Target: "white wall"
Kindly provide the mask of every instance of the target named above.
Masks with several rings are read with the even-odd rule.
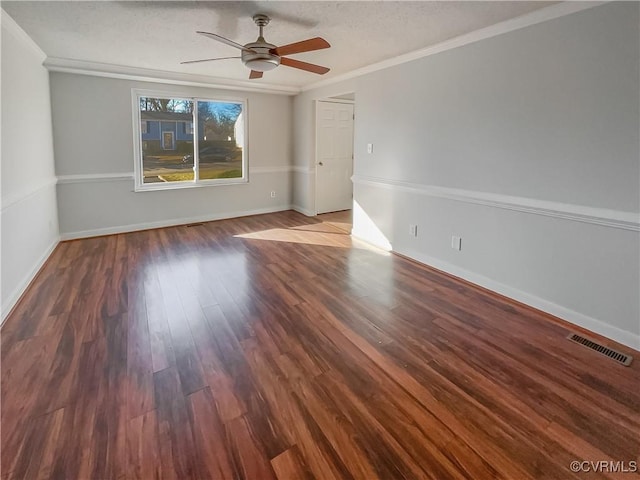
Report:
[[[168,85],[63,73],[51,73],[51,88],[56,160],[56,172],[59,176],[58,195],[60,229],[63,239],[126,231],[136,229],[289,209],[291,201],[292,98],[284,95],[263,94]],[[134,167],[131,88],[171,92],[176,90],[184,94],[212,98],[247,98],[248,107],[248,142],[249,184],[216,186],[165,191],[134,192],[133,171]],[[276,198],[270,198],[270,191],[276,191]]]
[[[1,245],[0,253],[2,320],[4,319],[58,242],[58,231],[48,71],[42,65],[45,55],[2,9],[1,36],[1,160],[0,168],[2,205],[0,212]]]
[[[354,200],[357,204],[353,233],[373,240],[365,226],[371,219],[396,251],[522,301],[631,346],[640,349],[640,244],[638,226],[640,218],[639,75],[640,41],[638,3],[607,4],[356,78],[348,83],[355,84],[356,99]],[[309,91],[295,100],[295,113],[307,117],[312,99],[325,92]],[[305,162],[310,126],[297,141],[295,162]],[[451,235],[462,236],[462,251],[450,249]],[[418,224],[418,238],[409,236],[409,224]],[[294,191],[294,198],[311,198],[310,191]],[[366,143],[374,143],[374,154],[366,154]],[[350,85],[335,84],[333,90],[347,89]],[[296,124],[309,121],[295,117]]]

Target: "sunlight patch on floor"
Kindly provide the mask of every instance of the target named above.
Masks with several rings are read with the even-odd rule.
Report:
[[[278,228],[244,234],[236,235],[236,237],[248,239],[264,240],[326,246],[344,248],[350,248],[354,246],[350,236],[342,232],[335,230],[330,232],[326,231],[311,231],[306,229],[302,230],[294,227],[288,229]],[[304,225],[303,229],[309,225]]]
[[[288,228],[277,228],[237,235],[234,237],[256,240],[262,240],[295,243],[342,248],[355,248],[363,250],[369,250],[381,254],[386,254],[387,252],[375,246],[363,241],[357,239],[353,239],[349,233],[351,225],[334,222],[329,223],[323,222],[324,223],[302,225]]]
[[[330,223],[324,222],[322,223],[312,224],[296,226],[297,227],[291,227],[291,229],[299,231],[305,231],[322,233],[343,234],[348,233]]]

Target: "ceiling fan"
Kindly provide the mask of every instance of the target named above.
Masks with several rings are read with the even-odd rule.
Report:
[[[295,68],[319,74],[326,74],[330,69],[325,67],[285,57],[287,55],[318,50],[331,47],[329,43],[324,39],[317,37],[278,47],[265,41],[263,34],[263,28],[270,22],[270,18],[264,14],[257,14],[252,17],[259,29],[259,35],[256,41],[242,45],[219,35],[213,33],[198,31],[196,33],[240,49],[241,57],[223,57],[181,62],[181,64],[188,64],[236,58],[240,58],[244,65],[251,70],[249,78],[254,79],[261,78],[264,72],[271,70],[281,65]]]

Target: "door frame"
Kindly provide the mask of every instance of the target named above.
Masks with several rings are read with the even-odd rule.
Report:
[[[319,126],[317,120],[318,106],[319,102],[341,104],[348,104],[353,105],[354,111],[354,126],[352,134],[352,170],[353,172],[354,156],[355,146],[354,142],[355,136],[355,101],[351,100],[338,99],[334,98],[323,98],[314,100],[314,169],[314,207],[313,209],[314,215],[318,215],[318,169],[319,165],[318,152],[318,146],[319,144],[318,139],[319,135],[318,134]]]
[[[175,132],[171,130],[166,130],[168,131],[162,131],[161,133],[162,149],[165,150],[172,150],[170,151],[176,150],[175,137]],[[165,134],[171,134],[171,148],[165,148]]]

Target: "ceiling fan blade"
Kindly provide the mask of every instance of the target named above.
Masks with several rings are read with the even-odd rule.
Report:
[[[255,79],[262,78],[263,76],[263,72],[259,71],[251,70],[250,74],[249,79]]]
[[[200,31],[195,32],[204,36],[218,41],[242,50],[247,50],[253,52],[255,51],[247,48],[240,44],[219,35],[212,33]]]
[[[228,59],[237,59],[242,58],[238,56],[235,56],[231,57],[222,57],[206,59],[197,60],[187,61],[180,62],[180,64],[188,64],[204,62],[205,62]]]
[[[330,47],[330,44],[325,40],[319,37],[315,37],[310,39],[278,47],[277,47],[269,52],[282,56],[318,50]]]
[[[313,64],[308,63],[293,59],[283,57],[281,60],[281,65],[283,65],[307,71],[318,74],[324,74],[330,71],[329,68]]]

